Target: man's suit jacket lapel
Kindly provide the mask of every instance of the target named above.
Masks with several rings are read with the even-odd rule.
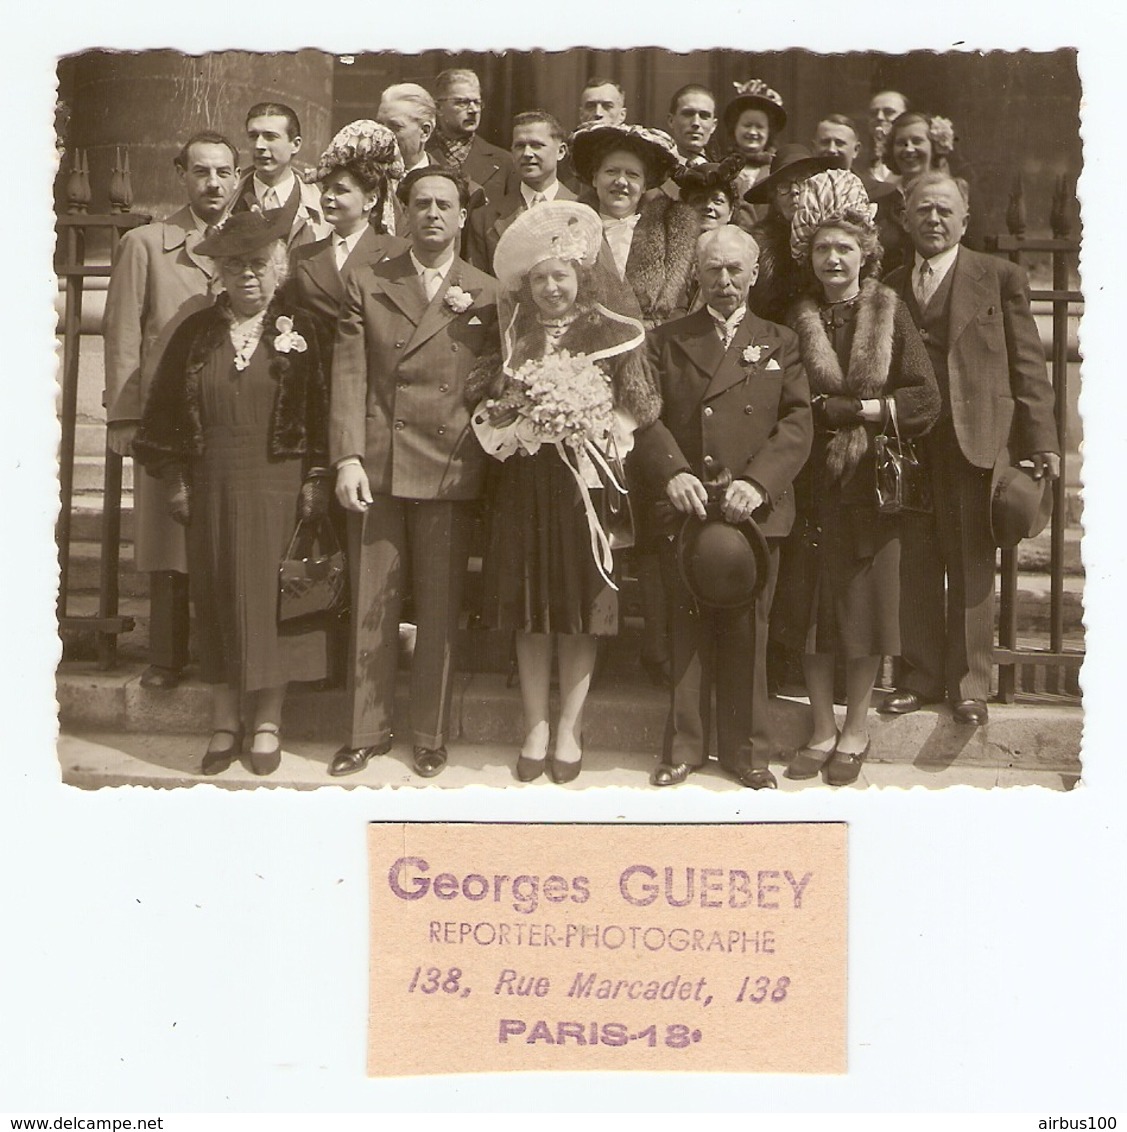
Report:
[[[458,286],[464,261],[456,257],[435,296],[428,304],[417,326],[414,334],[407,344],[403,354],[409,354],[420,347],[457,316],[451,307],[444,301],[450,286]]]
[[[176,248],[183,247],[187,258],[202,271],[210,282],[216,277],[217,271],[210,257],[199,255],[195,252],[195,247],[203,237],[197,235],[197,230],[189,207],[184,207],[163,222],[163,247],[166,252],[173,252]]]
[[[699,382],[698,399],[706,395],[725,356],[725,352],[711,316],[706,308],[702,308],[684,320],[683,327],[678,334],[672,337],[672,342],[681,350],[696,369]]]
[[[738,327],[727,350],[723,351],[721,362],[716,368],[704,396],[706,400],[714,397],[740,383],[749,380],[753,371],[751,365],[744,365],[741,355],[744,349],[752,344],[757,328],[757,318],[748,310]],[[758,362],[753,365],[761,367],[766,363],[770,355],[770,351],[763,347]],[[714,330],[714,335],[717,339],[717,345],[721,344]]]
[[[408,253],[404,252],[401,256],[389,261],[387,270],[376,276],[377,289],[388,297],[416,327],[416,331],[427,309],[427,302],[418,275]]]
[[[954,348],[959,338],[976,315],[987,292],[981,281],[985,271],[961,247],[953,264],[948,327],[948,353]]]

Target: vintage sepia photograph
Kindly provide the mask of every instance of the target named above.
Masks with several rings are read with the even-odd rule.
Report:
[[[1070,792],[1080,780],[1084,591],[1080,394],[1081,86],[1076,50],[849,52],[623,49],[506,50],[281,53],[86,50],[57,60],[55,208],[60,430],[58,760],[72,787],[528,787],[537,791],[621,785],[648,792],[833,791],[870,787],[1035,786]]]

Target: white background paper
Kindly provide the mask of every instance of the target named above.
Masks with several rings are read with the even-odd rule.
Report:
[[[0,767],[0,1110],[68,1112],[480,1109],[1022,1110],[1105,1113],[1124,1102],[1124,821],[1127,730],[1115,710],[1127,697],[1122,638],[1124,432],[1127,426],[1122,332],[1127,258],[1122,23],[1066,4],[825,5],[633,4],[567,0],[553,5],[303,5],[282,0],[266,5],[23,4],[8,18],[4,90],[3,395],[0,494],[6,540],[1,554],[3,745]],[[704,791],[400,790],[243,791],[118,789],[86,794],[59,786],[54,750],[56,427],[54,423],[51,199],[55,54],[97,46],[332,50],[573,46],[581,44],[765,49],[1080,48],[1084,122],[1083,387],[1088,650],[1083,784],[1069,795],[1031,789],[708,794]],[[850,823],[850,1072],[844,1077],[525,1076],[370,1082],[364,1075],[367,978],[365,822],[420,819],[701,821],[843,819]]]

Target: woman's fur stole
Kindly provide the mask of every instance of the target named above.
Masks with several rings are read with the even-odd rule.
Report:
[[[822,323],[817,304],[811,297],[803,297],[796,305],[792,322],[799,338],[801,355],[813,395],[843,395],[866,399],[880,397],[886,390],[892,359],[895,314],[898,300],[895,293],[875,279],[871,278],[862,283],[847,374],[843,374],[837,355]],[[829,439],[826,451],[827,469],[834,480],[846,480],[857,467],[870,444],[865,424],[859,423],[838,430]]]
[[[186,467],[203,453],[203,431],[200,406],[200,374],[209,357],[229,340],[222,295],[216,304],[190,316],[175,332],[159,362],[134,447],[135,458],[154,475],[160,475],[168,466]],[[328,404],[328,382],[321,359],[320,338],[312,316],[276,295],[266,310],[260,347],[268,350],[270,374],[277,384],[268,441],[269,456],[279,459],[305,458],[307,468],[327,464]],[[280,315],[290,315],[294,330],[306,341],[306,351],[278,352],[273,345],[280,332],[275,323]]]

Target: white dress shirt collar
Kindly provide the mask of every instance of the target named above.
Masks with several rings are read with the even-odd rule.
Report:
[[[293,192],[297,190],[297,182],[293,170],[289,169],[279,182],[273,186],[266,185],[255,173],[252,182],[256,200],[260,207],[265,207],[263,202],[267,193],[273,188],[279,202],[279,207],[283,207],[288,203]]]
[[[926,262],[930,265],[933,275],[932,294],[940,286],[946,276],[954,265],[958,255],[959,245],[957,244],[951,248],[926,260],[916,251],[913,269],[913,283],[918,276],[921,267]]]
[[[416,169],[424,168],[430,166],[431,162],[430,156],[424,148],[418,161],[408,169],[405,170],[405,175]]]
[[[342,269],[344,264],[355,249],[363,235],[366,228],[362,227],[348,236],[342,236],[334,231],[332,238],[332,244],[338,270]]]
[[[730,343],[747,312],[746,304],[742,304],[729,316],[725,317],[708,304],[706,308],[714,322],[717,331],[726,347]]]
[[[523,182],[518,186],[526,208],[532,208],[534,197],[539,193],[544,202],[550,202],[556,199],[559,189],[559,183],[557,179],[549,186],[542,190],[534,190]]]

